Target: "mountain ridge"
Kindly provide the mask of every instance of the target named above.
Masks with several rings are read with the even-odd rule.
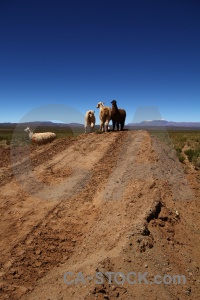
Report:
[[[129,123],[124,126],[129,127],[175,127],[200,128],[200,122],[178,122],[163,120],[147,120],[137,123]],[[56,127],[54,126],[61,127],[68,127],[70,126],[75,127],[79,127],[84,126],[84,124],[73,122],[75,123],[56,123],[49,121],[32,121],[28,122],[19,123],[15,122],[4,122],[0,123],[0,126],[4,127],[23,126],[34,126],[34,128],[37,124],[39,126],[43,126]],[[100,124],[95,124],[98,125]]]
[[[148,121],[143,121],[139,123],[129,123],[125,126],[133,127],[135,126],[148,127],[154,126],[171,127],[199,127],[200,129],[200,122],[178,122],[163,120],[150,120]]]

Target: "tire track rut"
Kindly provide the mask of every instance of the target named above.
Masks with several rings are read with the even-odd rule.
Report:
[[[189,268],[196,280],[191,282],[194,300],[199,293],[197,282],[198,277],[197,264],[199,260],[198,241],[199,236],[195,232],[195,240],[189,240],[193,233],[193,222],[188,213],[193,212],[193,217],[198,215],[196,196],[191,189],[174,152],[168,149],[157,140],[151,138],[147,131],[136,131],[113,132],[101,134],[94,133],[60,141],[34,149],[28,158],[22,155],[23,160],[20,162],[20,154],[16,160],[16,172],[13,178],[11,166],[6,167],[8,178],[1,182],[1,216],[2,225],[0,229],[1,245],[0,295],[5,299],[38,300],[48,299],[77,300],[102,299],[103,295],[107,295],[107,299],[144,299],[160,297],[167,300],[185,298],[185,286],[152,286],[131,286],[126,284],[122,287],[110,285],[106,282],[103,286],[95,286],[93,282],[89,282],[86,287],[79,285],[66,286],[61,278],[66,271],[84,271],[84,275],[92,275],[97,268],[104,272],[109,270],[117,272],[120,270],[125,273],[132,270],[145,271],[144,263],[146,262],[152,276],[158,272],[165,274],[170,263],[171,272],[181,272],[185,274],[185,269]],[[187,261],[187,253],[191,253],[192,265]],[[197,233],[200,227],[196,222],[195,227]],[[187,244],[183,241],[187,236]]]

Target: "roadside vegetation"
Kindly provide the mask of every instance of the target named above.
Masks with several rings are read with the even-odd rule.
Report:
[[[172,145],[174,149],[175,149],[180,162],[182,163],[186,161],[186,159],[193,164],[196,168],[200,168],[200,129],[181,129],[175,130],[177,129],[173,129],[165,130],[167,129],[163,130],[155,130],[151,131],[151,135],[155,136],[164,142],[169,145]]]
[[[180,161],[183,162],[186,155],[189,161],[189,162],[193,163],[195,167],[200,168],[200,130],[188,130],[184,131],[169,131],[169,136],[173,143]]]

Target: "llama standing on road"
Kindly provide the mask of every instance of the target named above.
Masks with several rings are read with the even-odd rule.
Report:
[[[28,126],[24,131],[29,133],[29,137],[31,141],[39,145],[41,144],[45,144],[50,142],[54,140],[55,138],[56,140],[56,134],[51,132],[35,133],[32,132]]]
[[[103,131],[107,132],[109,127],[108,127],[110,119],[111,119],[111,111],[110,107],[106,107],[103,102],[98,102],[98,103],[96,107],[100,109],[99,117],[100,119],[100,130]]]
[[[117,124],[117,130],[119,130],[119,123],[120,125],[120,130],[123,130],[125,122],[126,116],[126,111],[123,109],[119,109],[117,106],[117,102],[116,100],[112,100],[111,102],[112,106],[111,113],[111,117],[113,125],[113,132],[115,129],[115,124]]]
[[[85,126],[84,124],[85,129],[85,133],[87,133],[87,127],[91,128],[90,129],[90,131],[94,131],[95,121],[96,121],[94,113],[96,112],[92,110],[90,110],[86,112],[85,117]]]

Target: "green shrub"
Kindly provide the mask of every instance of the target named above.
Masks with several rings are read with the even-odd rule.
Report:
[[[178,157],[180,162],[183,163],[185,159],[185,158],[181,153]]]
[[[182,149],[180,148],[176,148],[176,151],[177,155],[180,155],[182,151]]]
[[[184,152],[187,156],[189,161],[192,162],[193,158],[195,154],[195,150],[194,150],[190,148],[190,149],[184,151]]]
[[[187,156],[189,161],[193,163],[195,166],[199,167],[200,165],[200,150],[199,148],[197,149],[189,149],[184,152]]]

